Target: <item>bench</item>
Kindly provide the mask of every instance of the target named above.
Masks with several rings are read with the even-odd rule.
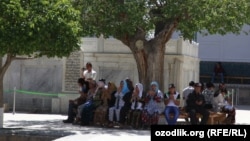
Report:
[[[210,125],[223,124],[224,120],[225,120],[227,115],[225,114],[227,113],[223,113],[217,112],[219,113],[210,112],[209,118],[208,121],[208,123],[206,123]],[[180,111],[180,115],[179,115],[178,119],[189,119],[189,117],[188,113],[184,112],[185,111]],[[165,117],[164,113],[163,115],[162,113],[159,117],[159,121],[158,124],[165,124],[166,122]],[[202,118],[202,115],[200,114],[196,114],[196,115],[198,119]],[[171,117],[175,116],[171,114]],[[186,124],[188,124],[186,120],[185,123]],[[165,121],[163,121],[164,119]]]

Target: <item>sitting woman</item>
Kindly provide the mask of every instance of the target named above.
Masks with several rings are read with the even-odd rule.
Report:
[[[180,103],[180,96],[178,92],[176,92],[174,84],[170,84],[169,87],[169,91],[170,92],[166,93],[165,98],[166,109],[165,110],[165,117],[168,124],[169,125],[175,125],[179,116],[180,112],[179,113],[179,109],[178,107]],[[173,114],[173,117],[171,117],[171,114]]]
[[[109,82],[108,85],[107,92],[110,97],[110,99],[108,99],[108,106],[107,113],[105,119],[108,123],[109,120],[109,108],[113,107],[115,105],[116,99],[115,95],[117,91],[117,88],[114,82]]]
[[[163,93],[159,90],[158,85],[158,83],[154,81],[154,82],[151,83],[151,87],[146,96],[144,102],[145,102],[145,106],[143,111],[142,114],[142,126],[146,128],[154,124],[158,124],[159,116],[159,114],[162,114],[164,110],[161,105],[162,102],[164,106]]]
[[[129,89],[129,91],[125,93],[123,97],[124,105],[121,109],[120,114],[120,122],[119,120],[120,126],[126,125],[125,124],[127,120],[127,117],[132,103],[131,102],[132,94],[134,90],[134,88],[132,80],[131,80],[127,78],[125,81],[126,81],[128,89]]]
[[[130,110],[128,115],[127,124],[132,126],[134,128],[139,128],[139,127],[141,124],[141,114],[143,102],[142,100],[143,92],[143,85],[141,83],[137,83],[135,86],[135,88],[132,95],[131,101],[132,105],[131,106],[131,110]]]
[[[124,80],[120,82],[120,85],[116,93],[115,92],[116,101],[115,99],[115,104],[114,106],[109,108],[109,120],[110,122],[109,127],[112,127],[114,123],[115,123],[119,124],[120,122],[120,113],[121,109],[124,105],[125,103],[123,99],[124,95],[129,92],[129,90],[127,84],[125,80]],[[115,116],[115,120],[114,118]]]
[[[227,117],[225,121],[226,124],[234,124],[235,122],[235,118],[236,112],[235,108],[231,105],[231,100],[229,96],[230,95],[226,95],[227,92],[226,89],[221,89],[219,95],[215,95],[213,104],[214,102],[215,111],[218,112],[222,112],[227,113]]]
[[[106,88],[105,87],[105,81],[106,80],[103,79],[99,80],[98,85],[98,89],[99,87],[98,92],[100,93],[101,99],[101,103],[96,109],[94,113],[94,124],[97,125],[104,125],[105,123],[105,117],[107,112],[108,106],[108,99],[110,99],[110,95],[108,93]]]

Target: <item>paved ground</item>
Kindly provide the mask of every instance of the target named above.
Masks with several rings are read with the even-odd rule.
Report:
[[[108,128],[90,127],[79,126],[75,125],[67,124],[62,123],[62,120],[66,119],[65,115],[40,114],[17,113],[13,115],[12,113],[4,113],[4,128],[0,130],[0,134],[9,134],[35,136],[39,135],[40,136],[49,136],[54,137],[54,141],[68,141],[77,140],[92,141],[96,141],[101,139],[104,141],[121,141],[130,140],[132,141],[137,140],[150,141],[150,131],[146,130],[112,129]],[[250,106],[238,106],[236,112],[236,124],[243,124],[250,125]]]

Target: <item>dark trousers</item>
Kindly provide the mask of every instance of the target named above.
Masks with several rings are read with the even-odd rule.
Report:
[[[222,112],[227,113],[227,119],[226,120],[227,124],[234,124],[235,122],[236,111],[235,108],[230,109],[226,109],[224,106],[222,109]]]
[[[76,116],[75,110],[73,110],[77,108],[77,104],[76,106],[73,102],[70,102],[68,106],[68,120],[70,121],[74,121],[74,119]]]
[[[207,122],[209,117],[209,111],[204,108],[197,108],[195,109],[191,109],[188,111],[192,126],[193,125],[194,125],[198,124],[198,120],[200,119],[197,119],[196,114],[197,113],[201,114],[202,115],[202,119],[201,120],[200,125],[204,125],[208,123]]]
[[[129,110],[130,110],[130,107],[124,106],[121,108],[120,115],[120,122],[121,124],[125,124]]]
[[[93,122],[94,112],[94,106],[91,104],[88,104],[84,105],[84,106],[82,110],[81,120],[81,124],[83,125],[90,125],[91,122]]]
[[[141,127],[141,115],[142,111],[140,110],[130,110],[128,114],[127,123],[127,125],[129,125],[135,128],[137,128]]]

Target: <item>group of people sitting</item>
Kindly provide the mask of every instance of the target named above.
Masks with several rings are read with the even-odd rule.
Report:
[[[191,124],[195,124],[199,123],[199,121],[196,116],[196,112],[202,115],[202,118],[200,124],[207,124],[208,120],[210,114],[215,114],[219,112],[224,113],[226,113],[227,116],[226,119],[221,123],[226,124],[234,124],[235,122],[235,116],[236,112],[235,109],[232,104],[232,96],[228,92],[226,88],[225,83],[221,83],[220,82],[219,87],[216,91],[214,84],[211,82],[206,83],[205,87],[204,84],[200,83],[195,83],[191,80],[188,87],[183,90],[183,94],[185,102],[185,109],[189,115]]]
[[[143,87],[142,83],[136,83],[134,86],[133,83],[130,79],[126,79],[121,81],[119,86],[117,86],[112,82],[108,82],[107,86],[104,79],[100,79],[99,81],[91,80],[85,80],[82,78],[78,78],[78,83],[80,87],[79,91],[80,95],[77,99],[69,101],[68,114],[68,118],[62,122],[66,123],[70,123],[84,125],[88,125],[92,124],[112,127],[116,125],[120,126],[129,124],[135,128],[139,128],[143,124],[150,126],[152,124],[157,124],[158,120],[158,115],[164,112],[165,105],[163,100],[164,96],[163,94],[158,88],[158,82],[151,82],[151,88],[146,96]]]
[[[118,88],[114,83],[110,82],[106,85],[105,79],[100,79],[99,81],[91,80],[86,81],[82,78],[78,78],[78,83],[80,87],[79,91],[80,95],[77,99],[69,101],[68,114],[68,118],[62,122],[66,123],[70,123],[82,125],[96,125],[112,127],[117,125],[121,127],[125,125],[135,128],[146,128],[153,124],[158,124],[159,117],[162,113],[165,116],[166,120],[169,125],[175,125],[180,113],[180,94],[175,89],[175,85],[170,83],[168,92],[164,93],[160,90],[157,82],[153,81],[150,85],[150,88],[146,93],[143,86],[140,82],[133,85],[133,82],[129,79],[122,80]],[[183,90],[183,94],[185,101],[185,110],[189,115],[191,124],[207,124],[210,112],[208,111],[217,112],[226,112],[228,115],[227,119],[233,124],[235,121],[235,108],[230,105],[230,100],[225,87],[224,89],[224,84],[221,84],[219,89],[215,92],[213,83],[207,83],[205,89],[201,83],[195,83],[191,81],[189,86]],[[196,116],[196,113],[200,113],[202,116],[200,123]]]
[[[96,125],[112,127],[117,126],[121,127],[125,125],[135,128],[146,128],[154,124],[158,124],[159,116],[164,115],[168,125],[175,125],[180,114],[180,93],[176,91],[174,84],[169,84],[168,92],[164,93],[159,89],[159,84],[155,81],[151,82],[150,85],[149,90],[145,91],[143,84],[139,83],[133,84],[132,80],[128,79],[121,80],[119,86],[112,82],[106,83],[104,79],[97,81],[95,79],[96,73],[92,68],[92,64],[87,62],[86,69],[82,73],[82,77],[78,79],[79,91],[80,96],[74,100],[69,100],[68,113],[68,118],[62,122],[66,123],[70,123],[84,125]],[[184,107],[185,112],[187,112],[190,118],[190,123],[194,125],[197,124],[207,124],[210,112],[226,112],[228,116],[227,119],[230,123],[235,123],[235,108],[231,105],[231,101],[224,84],[220,84],[219,88],[216,92],[212,82],[207,83],[205,89],[203,84],[190,81],[189,86],[183,90],[183,98],[185,102]],[[199,113],[203,116],[200,123],[195,114]]]

